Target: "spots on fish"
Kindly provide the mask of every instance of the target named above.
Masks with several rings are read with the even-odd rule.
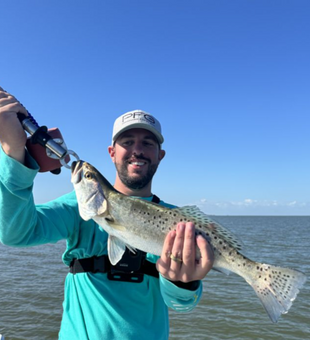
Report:
[[[287,268],[282,268],[271,266],[267,266],[263,264],[260,264],[255,267],[259,274],[254,288],[258,294],[264,299],[268,296],[272,296],[272,299],[275,299],[281,308],[285,307],[285,312],[289,309],[292,303],[299,291],[298,287],[299,289],[304,282],[305,278],[303,274],[294,270]]]
[[[176,214],[181,215],[179,220],[184,221],[184,220],[191,221],[195,223],[196,229],[202,230],[209,238],[208,234],[213,233],[214,237],[213,240],[222,239],[226,241],[226,248],[228,244],[238,250],[242,250],[242,245],[240,241],[229,231],[224,228],[211,219],[205,214],[197,207],[193,206],[184,206],[186,207],[176,208],[172,210],[178,213]]]
[[[267,296],[271,293],[270,292],[268,288],[259,288],[258,286],[257,291],[258,293],[263,296]]]

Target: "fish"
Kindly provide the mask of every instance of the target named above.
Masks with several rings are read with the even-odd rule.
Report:
[[[271,265],[254,261],[244,255],[242,244],[234,234],[211,218],[195,206],[189,206],[170,208],[135,197],[127,196],[117,191],[101,173],[92,165],[83,161],[72,162],[71,169],[71,180],[76,194],[80,216],[86,221],[92,219],[109,234],[107,248],[109,260],[114,265],[119,262],[127,248],[134,252],[139,250],[160,256],[166,236],[170,231],[175,229],[179,222],[192,221],[195,225],[195,235],[202,235],[210,244],[214,253],[214,263],[212,269],[227,274],[232,272],[242,277],[254,290],[272,322],[277,323],[282,313],[286,315],[297,295],[307,279],[306,275],[298,270]],[[200,258],[199,249],[196,245],[196,259]]]

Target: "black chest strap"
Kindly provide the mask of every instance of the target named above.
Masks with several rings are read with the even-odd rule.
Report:
[[[70,273],[75,274],[88,272],[95,273],[107,273],[108,280],[118,281],[122,281],[139,283],[143,281],[144,275],[149,275],[159,279],[159,274],[156,268],[155,264],[150,262],[145,259],[145,254],[133,254],[137,257],[141,257],[140,269],[132,271],[130,262],[127,261],[128,256],[132,256],[127,249],[122,258],[118,264],[114,266],[111,264],[107,255],[103,255],[98,257],[96,256],[90,258],[80,259],[75,259],[71,262],[70,267]],[[138,251],[140,253],[144,253],[142,252]]]

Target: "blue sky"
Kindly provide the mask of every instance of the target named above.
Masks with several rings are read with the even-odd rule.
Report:
[[[142,109],[153,114],[161,121],[165,142],[163,146],[167,153],[154,180],[153,192],[166,201],[177,205],[198,204],[207,214],[236,215],[310,215],[310,160],[309,156],[310,90],[310,22],[310,2],[306,0],[183,1],[157,0],[79,1],[0,0],[1,62],[0,85],[19,99],[42,125],[59,127],[69,148],[75,150],[81,158],[93,164],[113,183],[115,176],[115,170],[107,152],[114,120],[122,113],[135,109]],[[59,177],[46,172],[37,176],[34,189],[36,202],[44,202],[71,190],[70,171],[64,169]]]

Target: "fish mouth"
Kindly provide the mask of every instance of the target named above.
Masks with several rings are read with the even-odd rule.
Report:
[[[71,167],[71,181],[73,184],[77,184],[82,180],[83,176],[83,167],[84,161],[73,161]]]
[[[74,172],[76,168],[80,162],[81,161],[73,161],[71,165],[71,173],[75,173]]]

